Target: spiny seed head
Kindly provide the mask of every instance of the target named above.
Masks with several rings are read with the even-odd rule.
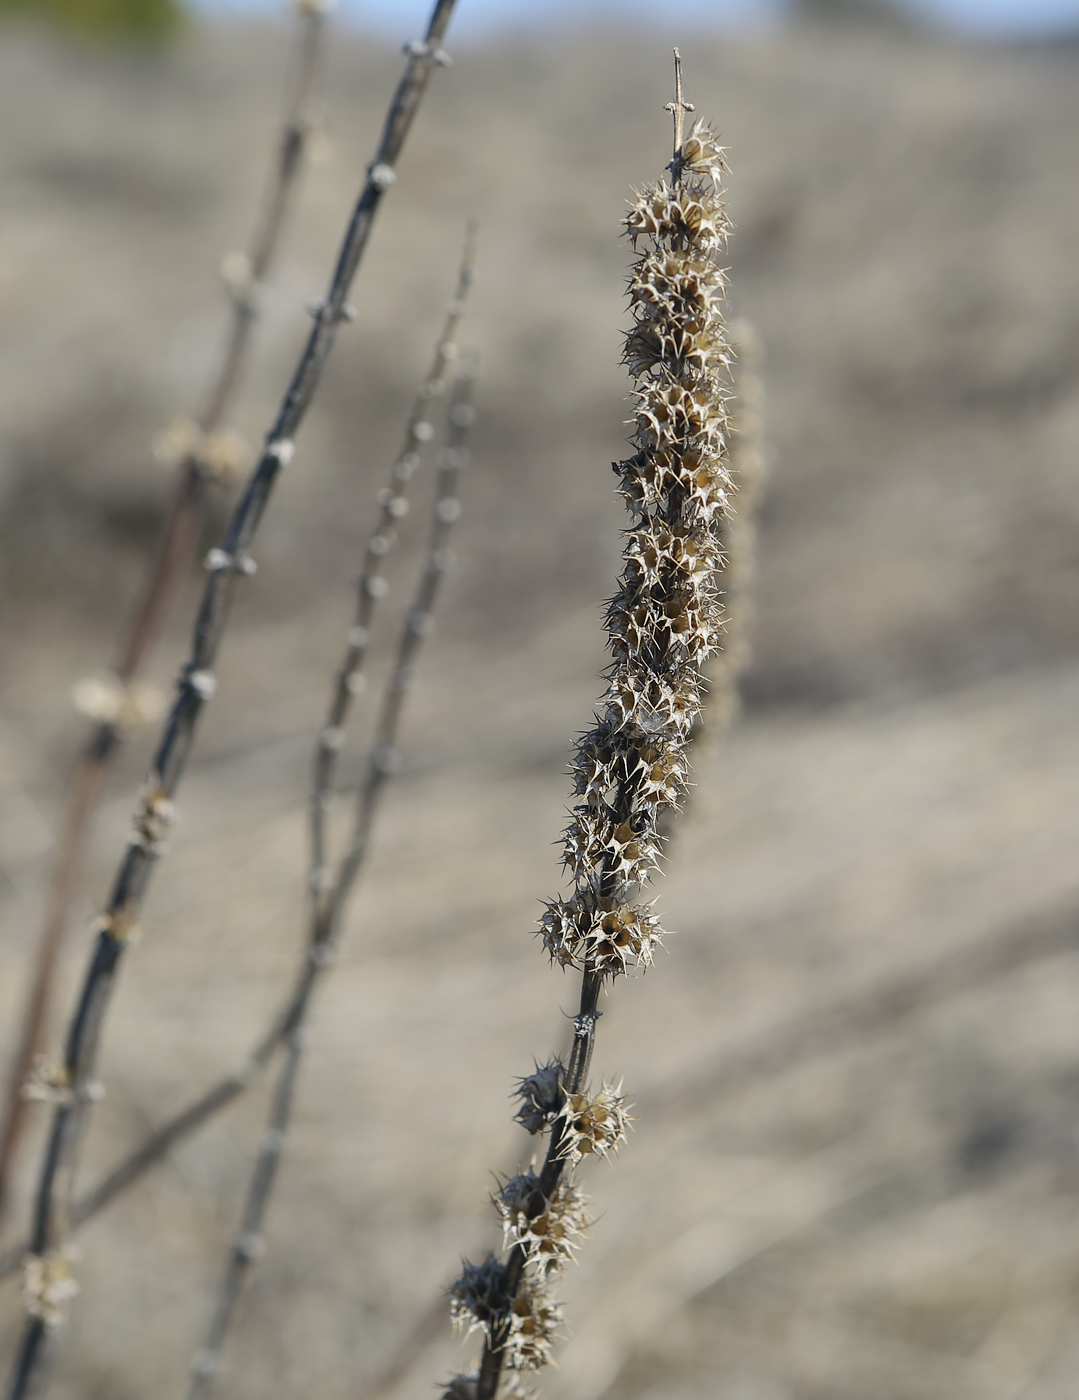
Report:
[[[604,1084],[597,1095],[591,1098],[585,1094],[569,1094],[560,1115],[564,1122],[561,1155],[573,1165],[588,1155],[607,1156],[625,1140],[626,1130],[629,1120],[619,1085]]]
[[[725,273],[711,258],[685,253],[675,254],[661,247],[645,253],[635,263],[628,280],[628,292],[638,317],[660,316],[673,320],[684,317],[722,321],[718,306],[726,285]]]
[[[635,967],[645,969],[653,963],[655,951],[662,946],[663,931],[658,918],[649,909],[603,901],[613,907],[598,912],[583,939],[582,964],[592,970],[611,977],[626,973]]]
[[[547,903],[540,921],[540,928],[545,949],[549,953],[552,962],[563,968],[580,968],[579,956],[582,942],[578,921],[578,907],[575,901],[557,899]]]
[[[505,1364],[511,1371],[530,1372],[537,1370],[551,1361],[553,1344],[564,1321],[562,1309],[548,1296],[544,1282],[536,1277],[523,1280],[511,1305],[508,1332],[503,1347]]]
[[[702,251],[714,251],[725,243],[729,227],[724,208],[713,190],[706,187],[679,186],[672,188],[662,180],[637,192],[623,223],[632,240],[644,236],[681,245],[688,245]]]
[[[706,121],[698,120],[694,125],[690,134],[684,138],[680,154],[681,170],[707,176],[718,186],[726,169],[725,150],[719,143],[717,135]]]
[[[571,1260],[579,1236],[587,1226],[584,1195],[573,1184],[564,1181],[557,1185],[548,1199],[539,1192],[539,1178],[530,1170],[507,1180],[494,1201],[503,1221],[506,1249],[520,1244],[526,1251],[529,1262],[545,1276],[562,1268]]]
[[[505,1267],[494,1255],[488,1255],[479,1266],[466,1261],[461,1275],[448,1291],[451,1301],[451,1316],[454,1328],[467,1334],[479,1329],[488,1333],[491,1325],[505,1316],[508,1304]]]
[[[662,944],[663,932],[658,918],[647,908],[636,907],[612,898],[598,898],[588,893],[579,893],[568,900],[556,900],[548,904],[540,924],[545,945],[553,960],[562,965],[597,972],[605,976],[625,975],[635,967],[643,969],[651,965],[655,952]]]
[[[601,723],[577,740],[574,770],[575,794],[586,798],[590,806],[597,806],[617,784],[624,774],[627,750],[607,725]]]
[[[665,372],[680,380],[703,375],[729,360],[729,352],[722,334],[722,322],[709,319],[675,321],[664,316],[651,316],[641,320],[627,335],[622,359],[636,379]]]
[[[557,1115],[563,1105],[565,1097],[561,1084],[563,1065],[555,1058],[541,1067],[537,1066],[533,1074],[523,1077],[514,1092],[522,1101],[522,1106],[514,1117],[529,1133],[534,1134],[543,1131]]]
[[[637,401],[636,419],[638,440],[642,446],[663,450],[680,451],[686,447],[697,446],[713,453],[719,453],[725,445],[726,415],[711,386],[702,382],[686,385],[674,379],[658,378],[633,394]]]
[[[605,882],[619,891],[644,883],[658,867],[661,841],[647,812],[638,813],[632,820],[620,822],[601,811],[585,805],[574,808],[573,819],[564,835],[564,863],[573,873],[578,888],[595,886],[599,882]]]
[[[703,685],[698,667],[675,665],[669,678],[639,673],[631,657],[619,658],[605,696],[607,721],[640,741],[667,738],[682,743],[700,711]],[[570,837],[567,831],[567,850]]]
[[[714,453],[695,445],[684,445],[676,449],[651,447],[616,465],[621,479],[620,491],[628,506],[652,522],[660,517],[674,498],[685,499],[685,507],[699,528],[725,512],[729,494],[733,488],[727,464]]]

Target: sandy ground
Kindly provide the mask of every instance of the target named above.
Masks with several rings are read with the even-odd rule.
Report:
[[[678,830],[661,893],[671,948],[648,977],[617,986],[605,1004],[594,1073],[624,1081],[637,1121],[620,1159],[586,1174],[596,1224],[563,1286],[571,1332],[542,1394],[566,1400],[1072,1400],[1078,1361],[1079,1025],[1079,790],[1078,309],[1075,274],[1077,49],[969,49],[926,39],[809,32],[682,44],[692,100],[730,139],[733,303],[765,341],[773,474],[762,517],[755,651],[738,728],[700,754],[693,807]],[[100,1071],[107,1090],[83,1154],[85,1182],[241,1056],[288,983],[302,929],[305,790],[312,736],[348,618],[358,547],[448,294],[467,213],[482,217],[480,278],[468,330],[484,360],[473,462],[447,603],[410,701],[403,773],[391,789],[340,960],[322,990],[268,1239],[231,1338],[222,1396],[361,1396],[400,1360],[399,1395],[418,1398],[469,1357],[437,1316],[460,1257],[496,1243],[486,1191],[532,1149],[509,1119],[512,1081],[564,1041],[574,992],[530,938],[540,898],[554,895],[571,737],[589,722],[621,523],[607,463],[621,454],[626,413],[618,340],[627,252],[616,233],[625,194],[666,160],[668,56],[632,35],[460,51],[421,115],[354,297],[358,306],[269,515],[181,800],[182,817],[116,998]],[[263,179],[284,48],[275,29],[209,33],[150,63],[0,35],[0,149],[6,208],[0,234],[3,699],[0,740],[0,1039],[10,1045],[64,786],[82,733],[70,686],[106,661],[169,484],[146,446],[157,427],[191,406],[211,362],[222,309],[213,268],[244,236]],[[81,1234],[78,1297],[51,1393],[62,1400],[180,1394],[267,1109],[262,1085]],[[329,143],[306,179],[236,421],[256,441],[287,372],[398,69],[398,58],[351,37],[329,56]],[[153,735],[141,731],[120,760],[95,836],[76,923],[84,927],[108,882]],[[198,580],[195,570],[150,669],[166,685],[181,656]],[[384,615],[388,629],[407,606],[409,565],[403,551]],[[86,947],[76,928],[63,974],[68,1000]],[[405,543],[425,529],[422,487]],[[18,1288],[0,1292],[10,1338]]]

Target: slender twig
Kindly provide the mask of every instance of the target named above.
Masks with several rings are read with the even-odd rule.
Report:
[[[387,590],[382,564],[397,539],[397,524],[409,510],[408,487],[420,460],[420,451],[434,432],[429,417],[432,404],[444,390],[447,371],[458,352],[455,337],[473,279],[476,229],[470,224],[454,297],[451,301],[427,377],[420,386],[407,419],[402,444],[393,466],[390,480],[379,496],[380,516],[367,541],[358,585],[357,611],[316,752],[310,811],[310,890],[316,902],[328,895],[333,881],[327,866],[327,821],[333,793],[338,757],[352,700],[362,691],[365,681],[363,670],[369,646],[372,619],[378,602]]]
[[[220,1365],[221,1350],[249,1268],[263,1251],[261,1234],[289,1121],[311,997],[320,975],[331,964],[346,903],[367,853],[373,823],[386,782],[396,771],[397,736],[417,651],[430,631],[434,607],[446,569],[448,537],[460,514],[457,479],[466,460],[464,441],[472,420],[471,391],[475,366],[466,358],[458,372],[449,409],[446,441],[439,457],[439,472],[430,543],[419,584],[401,633],[394,667],[388,681],[364,780],[359,791],[352,839],[328,892],[316,888],[300,993],[287,1037],[287,1052],[272,1099],[270,1118],[249,1183],[240,1230],[233,1242],[205,1341],[193,1361],[188,1400],[205,1400]],[[323,766],[316,762],[316,784],[325,783]],[[351,643],[347,665],[353,664]],[[451,319],[461,315],[451,308]],[[317,753],[325,751],[320,739]]]
[[[261,1228],[265,1209],[276,1177],[291,1109],[303,1038],[303,1031],[298,1025],[288,1036],[287,1051],[274,1091],[269,1125],[260,1143],[247,1194],[240,1231],[234,1239],[219,1297],[203,1347],[192,1360],[188,1400],[195,1400],[208,1394],[219,1365],[220,1352],[248,1267],[262,1252]]]
[[[155,554],[120,647],[114,669],[118,705],[115,713],[98,718],[82,749],[68,795],[63,825],[53,861],[25,1014],[8,1084],[0,1142],[0,1219],[5,1211],[27,1107],[22,1091],[47,1035],[55,971],[91,822],[108,766],[124,735],[127,718],[122,700],[142,666],[192,551],[202,515],[207,486],[221,452],[213,440],[233,398],[258,312],[258,293],[270,267],[295,190],[312,121],[313,98],[320,69],[326,6],[318,0],[303,0],[297,7],[299,24],[298,47],[274,173],[248,255],[241,255],[244,276],[231,278],[231,311],[221,356],[185,450],[180,453],[174,492],[167,508]]]
[[[384,192],[396,179],[394,167],[434,67],[445,61],[441,46],[455,0],[436,0],[425,40],[409,46],[407,67],[395,93],[367,178],[352,215],[325,297],[312,308],[314,323],[258,463],[234,511],[221,548],[212,550],[206,561],[210,574],[195,624],[191,651],[178,680],[176,698],[160,739],[126,853],[120,863],[104,913],[98,922],[95,944],[66,1043],[63,1065],[56,1076],[60,1096],[44,1158],[31,1233],[33,1257],[48,1260],[58,1254],[66,1237],[72,1178],[90,1100],[102,1026],[120,962],[135,928],[143,899],[172,818],[172,800],[185,768],[202,709],[217,688],[213,669],[240,580],[254,570],[249,550],[282,466],[294,456],[293,440],[311,402],[340,325],[354,314],[345,302]],[[15,1366],[9,1400],[24,1400],[41,1371],[47,1327],[46,1309],[27,1293],[28,1317]]]

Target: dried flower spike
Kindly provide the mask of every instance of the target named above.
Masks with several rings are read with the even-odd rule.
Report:
[[[723,563],[722,529],[731,491],[726,393],[730,360],[722,313],[726,278],[715,260],[730,231],[720,189],[724,152],[711,128],[698,121],[686,137],[680,63],[676,49],[675,141],[669,176],[637,192],[623,223],[637,256],[628,282],[633,323],[625,338],[624,360],[634,378],[635,451],[615,468],[632,522],[626,533],[623,570],[605,616],[611,662],[595,725],[577,742],[574,769],[575,804],[563,842],[563,862],[573,881],[572,893],[546,902],[539,923],[543,944],[552,961],[583,973],[571,1053],[520,1081],[518,1121],[532,1133],[551,1129],[544,1166],[508,1179],[496,1198],[509,1248],[508,1262],[469,1266],[454,1291],[456,1316],[487,1333],[472,1400],[495,1400],[503,1370],[526,1372],[548,1362],[561,1313],[544,1292],[546,1283],[571,1257],[583,1220],[583,1201],[570,1175],[585,1157],[609,1157],[623,1142],[629,1121],[620,1085],[604,1084],[594,1096],[586,1088],[603,983],[651,963],[664,935],[651,904],[640,903],[641,889],[659,867],[665,836],[662,823],[685,801],[688,785],[686,747],[707,689],[702,667],[721,647],[724,619],[717,577]]]

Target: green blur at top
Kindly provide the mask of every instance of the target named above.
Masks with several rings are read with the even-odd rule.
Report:
[[[169,37],[181,27],[185,12],[179,0],[0,0],[0,18],[26,17],[44,21],[54,26],[89,38],[156,41]]]

